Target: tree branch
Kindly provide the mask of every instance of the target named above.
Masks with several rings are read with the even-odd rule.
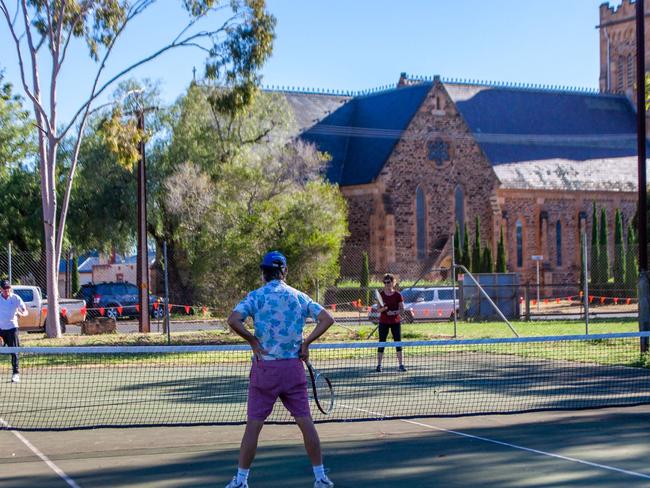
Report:
[[[197,47],[196,40],[211,38],[218,35],[224,31],[224,26],[214,31],[202,31],[187,37],[179,41],[166,45],[148,56],[123,69],[108,80],[98,89],[96,89],[98,82],[100,73],[102,72],[114,44],[114,41],[108,48],[96,77],[90,97],[84,103],[74,115],[70,122],[61,132],[61,136],[67,133],[81,113],[85,110],[86,106],[91,104],[98,97],[112,84],[130,72],[169,51],[181,47]],[[132,17],[126,19],[119,31],[121,32]],[[116,34],[115,39],[120,36]]]
[[[38,119],[39,114],[47,123],[47,115],[41,105],[39,100],[32,91],[28,85],[26,80],[25,65],[20,44],[20,41],[15,30],[15,26],[10,21],[9,13],[6,5],[5,0],[0,0],[0,9],[5,17],[11,35],[15,43],[23,89],[35,108],[35,115],[39,124],[42,125]],[[34,59],[34,53],[32,53],[32,59]]]

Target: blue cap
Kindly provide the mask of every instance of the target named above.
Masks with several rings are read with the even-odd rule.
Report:
[[[276,268],[287,268],[287,262],[286,258],[283,254],[278,251],[271,251],[264,256],[260,265],[261,267]]]

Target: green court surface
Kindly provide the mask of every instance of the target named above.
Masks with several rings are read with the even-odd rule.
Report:
[[[612,487],[650,487],[650,406],[568,412],[552,412],[455,418],[319,424],[326,465],[337,488],[368,487]],[[94,488],[137,487],[141,488],[224,487],[235,470],[242,426],[112,429],[57,432],[22,432],[0,431],[0,485],[4,488]],[[292,425],[268,425],[263,431],[257,458],[251,471],[250,488],[312,487],[311,467],[304,453],[298,429]]]

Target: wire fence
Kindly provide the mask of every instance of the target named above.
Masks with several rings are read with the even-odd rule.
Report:
[[[586,253],[563,267],[549,261],[528,261],[524,266],[507,269],[508,273],[472,273],[485,287],[488,294],[510,319],[519,321],[584,320],[591,318],[634,318],[638,316],[638,251],[635,243],[627,245],[603,247],[587,245]],[[395,274],[406,304],[405,322],[417,324],[448,322],[453,318],[473,323],[495,319],[493,309],[479,294],[471,290],[472,283],[459,271],[452,276],[450,243],[444,243],[423,259],[396,259],[384,250],[370,251],[361,247],[347,246],[341,256],[338,275],[327,281],[314,280],[312,289],[307,291],[320,303],[333,313],[340,324],[370,326],[378,321],[373,293],[383,287],[382,279],[385,273]],[[66,250],[59,266],[59,288],[61,297],[74,297],[86,300],[85,311],[89,317],[107,316],[118,320],[118,331],[138,332],[137,319],[140,311],[136,301],[127,295],[137,293],[136,259],[105,256],[88,261],[78,270],[73,263],[75,256],[72,250]],[[165,267],[162,253],[157,253],[149,263],[151,332],[168,333],[167,316],[170,332],[226,330],[225,318],[236,302],[223,303],[218,306],[186,300],[163,287]],[[0,277],[10,279],[13,284],[30,285],[46,289],[45,255],[41,250],[29,251],[7,248],[0,250]],[[126,286],[125,291],[113,293],[123,297],[110,302],[84,297],[80,290],[92,283],[104,283]],[[510,282],[494,281],[492,276],[514,276]],[[456,279],[456,303],[450,295]]]

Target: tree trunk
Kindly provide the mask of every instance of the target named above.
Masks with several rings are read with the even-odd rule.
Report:
[[[46,179],[46,194],[47,200],[43,207],[43,215],[45,236],[47,291],[48,302],[47,309],[46,334],[48,338],[61,338],[61,332],[59,309],[58,270],[58,257],[59,253],[56,244],[56,224],[57,206],[55,173],[57,152],[57,144],[52,134],[48,138],[47,160],[45,164],[45,171],[41,173],[41,182]]]

